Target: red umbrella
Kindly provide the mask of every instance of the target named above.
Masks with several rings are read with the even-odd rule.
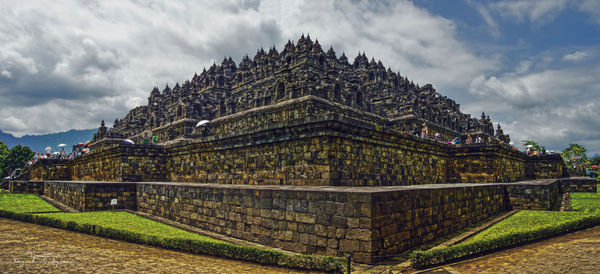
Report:
[[[598,169],[599,168],[598,165],[593,165],[592,164],[591,169]]]

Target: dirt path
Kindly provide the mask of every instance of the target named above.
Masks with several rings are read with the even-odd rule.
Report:
[[[467,273],[471,273],[475,272],[482,273],[600,273],[600,226],[582,231],[511,249],[491,254],[481,257],[458,263],[445,267],[446,270]]]
[[[0,273],[56,273],[63,272],[138,273],[287,273],[303,273],[282,268],[265,266],[240,261],[197,255],[119,241],[78,233],[0,218]]]

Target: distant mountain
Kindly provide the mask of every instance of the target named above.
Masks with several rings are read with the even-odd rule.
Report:
[[[42,135],[26,135],[19,138],[7,133],[0,131],[0,140],[10,148],[17,145],[29,146],[33,152],[43,152],[47,144],[50,145],[54,151],[59,150],[58,145],[61,144],[66,144],[65,149],[67,153],[71,153],[72,145],[90,140],[91,140],[97,129],[88,129],[86,130],[71,130],[64,132],[54,133]]]

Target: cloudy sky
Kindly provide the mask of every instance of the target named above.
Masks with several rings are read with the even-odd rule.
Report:
[[[125,115],[129,109],[144,104],[152,87],[184,81],[225,56],[232,56],[238,63],[245,54],[253,56],[258,48],[274,46],[281,50],[288,39],[297,40],[302,33],[308,33],[326,48],[332,45],[339,55],[343,50],[352,60],[360,50],[422,85],[430,82],[443,94],[457,101],[463,111],[479,117],[482,110],[490,115],[494,123],[500,123],[516,144],[525,139],[532,139],[553,150],[563,150],[570,142],[585,145],[591,154],[600,152],[600,0],[514,0],[492,1],[463,0],[377,1],[277,1],[263,0],[213,1],[95,1],[91,0],[21,1],[0,0],[0,98],[0,130],[19,136],[98,127],[100,120],[112,121]]]

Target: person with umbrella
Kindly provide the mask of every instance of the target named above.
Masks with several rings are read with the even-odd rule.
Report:
[[[66,153],[65,148],[66,144],[59,144],[58,147],[61,147],[61,150],[59,159],[65,159],[66,157]]]

